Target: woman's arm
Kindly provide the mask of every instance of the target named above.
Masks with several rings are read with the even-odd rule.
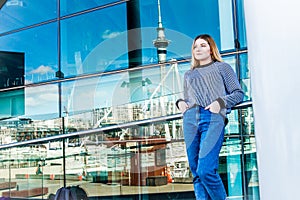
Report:
[[[177,100],[176,102],[176,106],[183,114],[189,107],[185,100],[181,98]],[[184,83],[183,88],[184,98],[188,97],[187,96],[187,73],[185,73],[184,76]]]
[[[234,106],[242,101],[244,97],[244,93],[242,90],[238,80],[236,74],[229,64],[225,63],[221,63],[223,64],[219,66],[220,72],[222,76],[226,92],[226,95],[218,98],[217,100],[219,103],[221,108],[230,108]]]

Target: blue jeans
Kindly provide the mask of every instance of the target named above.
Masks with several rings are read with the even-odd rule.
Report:
[[[197,200],[226,200],[226,192],[220,176],[217,172],[219,160],[219,155],[222,145],[224,137],[224,118],[222,115],[213,113],[199,106],[195,106],[187,110],[183,115],[183,128],[189,164],[193,177],[194,191]]]

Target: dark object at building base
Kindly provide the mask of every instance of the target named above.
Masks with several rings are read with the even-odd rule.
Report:
[[[167,185],[167,177],[165,176],[150,176],[146,178],[146,185],[149,186],[154,186]]]

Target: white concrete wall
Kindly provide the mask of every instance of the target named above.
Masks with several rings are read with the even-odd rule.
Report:
[[[300,100],[300,14],[300,2],[296,0],[244,0],[245,4],[245,11],[249,57],[249,65],[251,69],[253,96],[253,102],[257,147],[259,178],[260,184],[261,200],[291,200],[300,199],[300,108],[299,104]]]

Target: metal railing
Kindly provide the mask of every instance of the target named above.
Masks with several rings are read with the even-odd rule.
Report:
[[[0,150],[10,148],[33,144],[43,143],[57,140],[61,140],[66,139],[72,137],[76,137],[85,136],[101,132],[105,132],[118,129],[123,129],[132,127],[137,126],[141,126],[149,124],[162,122],[166,121],[170,121],[177,120],[182,118],[182,113],[177,113],[179,114],[176,114],[165,116],[156,117],[148,119],[134,121],[132,122],[123,123],[114,125],[87,130],[69,133],[68,133],[52,136],[36,139],[6,144],[0,146]],[[232,110],[242,109],[244,108],[251,107],[252,105],[252,101],[245,101],[233,107]],[[64,120],[64,116],[60,119]],[[139,140],[135,140],[133,141],[137,141]]]

